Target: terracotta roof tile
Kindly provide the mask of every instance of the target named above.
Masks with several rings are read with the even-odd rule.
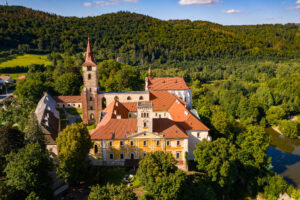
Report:
[[[165,138],[188,138],[188,135],[173,121],[169,119],[165,118],[155,118],[157,119],[153,119],[153,131],[156,132],[157,132],[165,136]]]
[[[127,109],[129,112],[136,112],[137,110],[137,106],[136,108],[137,103],[135,102],[132,102],[128,103],[122,103]]]
[[[175,102],[170,108],[168,111],[174,121],[179,122],[180,122],[181,127],[186,130],[203,130],[207,131],[210,129],[207,127],[197,118],[186,108],[180,103]]]
[[[189,88],[183,78],[180,78],[176,77],[178,78],[153,78],[149,80],[148,90],[184,90],[189,89]]]
[[[136,132],[137,128],[137,119],[135,118],[129,118],[125,119],[110,119],[105,125],[101,126],[96,126],[98,127],[90,132],[91,138],[92,139],[125,139],[125,135],[128,134],[128,135]]]
[[[55,96],[53,97],[57,103],[81,103],[81,96]]]
[[[174,96],[167,91],[151,91],[150,94],[150,101],[152,101],[153,105],[153,111],[167,111],[176,100],[175,96]]]

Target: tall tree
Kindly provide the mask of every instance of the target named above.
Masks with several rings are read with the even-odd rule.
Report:
[[[82,84],[82,80],[75,74],[73,73],[65,73],[58,77],[56,81],[55,82],[55,91],[62,95],[76,95],[80,94],[80,88]]]
[[[59,163],[57,167],[57,173],[60,178],[64,178],[67,182],[71,184],[75,184],[84,179],[87,166],[88,156],[89,151],[92,146],[92,142],[88,131],[82,123],[78,124],[76,123],[69,126],[62,131],[58,136],[56,140],[57,145],[58,149],[58,157]]]
[[[237,178],[238,173],[237,168],[237,150],[235,146],[228,140],[224,138],[220,138],[212,142],[204,141],[197,144],[194,152],[195,160],[197,164],[197,168],[200,172],[204,172],[209,179],[213,182],[217,183],[219,186],[223,187],[231,185]]]
[[[183,184],[186,177],[185,173],[175,167],[176,161],[173,156],[169,153],[165,153],[161,151],[157,151],[152,153],[147,153],[145,157],[140,161],[139,166],[137,173],[137,177],[155,199],[177,199],[180,197],[180,193],[182,189]]]
[[[48,152],[43,150],[39,144],[29,144],[21,149],[20,149],[18,153],[10,153],[6,158],[8,163],[4,171],[5,171],[7,179],[7,185],[19,191],[23,191],[27,195],[34,191],[37,194],[42,198],[49,198],[52,193],[50,188],[51,186],[51,178],[48,173],[52,168],[52,163],[49,156]]]
[[[2,172],[4,169],[6,165],[6,163],[5,156],[10,153],[13,152],[17,152],[20,148],[24,147],[24,134],[18,130],[18,129],[7,126],[0,126],[0,174],[2,174]]]
[[[33,144],[36,143],[40,144],[42,148],[45,148],[45,142],[43,133],[38,123],[37,118],[34,112],[32,112],[31,114],[30,112],[29,120],[24,130],[25,135],[25,139],[27,143]]]
[[[108,184],[108,185],[102,187],[98,185],[91,187],[91,191],[89,195],[88,200],[126,200],[136,200],[137,198],[131,187],[128,187],[124,185],[112,185]]]

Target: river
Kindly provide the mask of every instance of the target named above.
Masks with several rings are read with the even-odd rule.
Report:
[[[300,139],[290,139],[285,137],[281,135],[275,131],[270,127],[265,129],[269,134],[271,137],[271,146],[269,147],[267,155],[271,157],[272,157],[272,163],[274,171],[284,177],[285,180],[290,184],[292,184],[297,187],[300,188]]]

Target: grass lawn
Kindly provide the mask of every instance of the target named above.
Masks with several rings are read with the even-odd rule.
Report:
[[[80,108],[65,108],[66,112],[72,115],[82,115],[82,109]]]
[[[126,167],[116,166],[91,166],[88,173],[88,179],[87,181],[89,185],[96,185],[94,184],[106,185],[107,183],[119,185],[119,184],[124,183],[125,185],[125,181],[123,179],[125,175],[129,174],[129,172],[127,168]]]
[[[23,66],[28,66],[34,64],[38,64],[51,65],[52,63],[47,59],[47,55],[26,54],[25,54],[23,55],[12,55],[2,59],[0,59],[0,68],[2,67],[6,67]]]
[[[88,130],[91,130],[96,128],[96,124],[94,124],[86,126]]]

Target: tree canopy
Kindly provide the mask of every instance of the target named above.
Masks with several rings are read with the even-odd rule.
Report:
[[[52,193],[50,187],[51,182],[51,178],[48,173],[52,168],[52,163],[49,156],[49,153],[43,150],[39,144],[29,144],[15,153],[12,152],[6,156],[7,163],[8,163],[4,171],[5,171],[7,179],[7,185],[19,191],[21,191],[28,195],[32,192],[34,192],[43,198],[49,198]]]
[[[90,136],[86,127],[82,123],[78,124],[76,123],[66,127],[58,136],[56,140],[57,145],[58,149],[58,159],[57,174],[61,179],[65,179],[68,183],[73,184],[79,183],[81,181],[85,178],[85,174],[87,166],[88,156],[89,151],[92,146],[92,142]]]

